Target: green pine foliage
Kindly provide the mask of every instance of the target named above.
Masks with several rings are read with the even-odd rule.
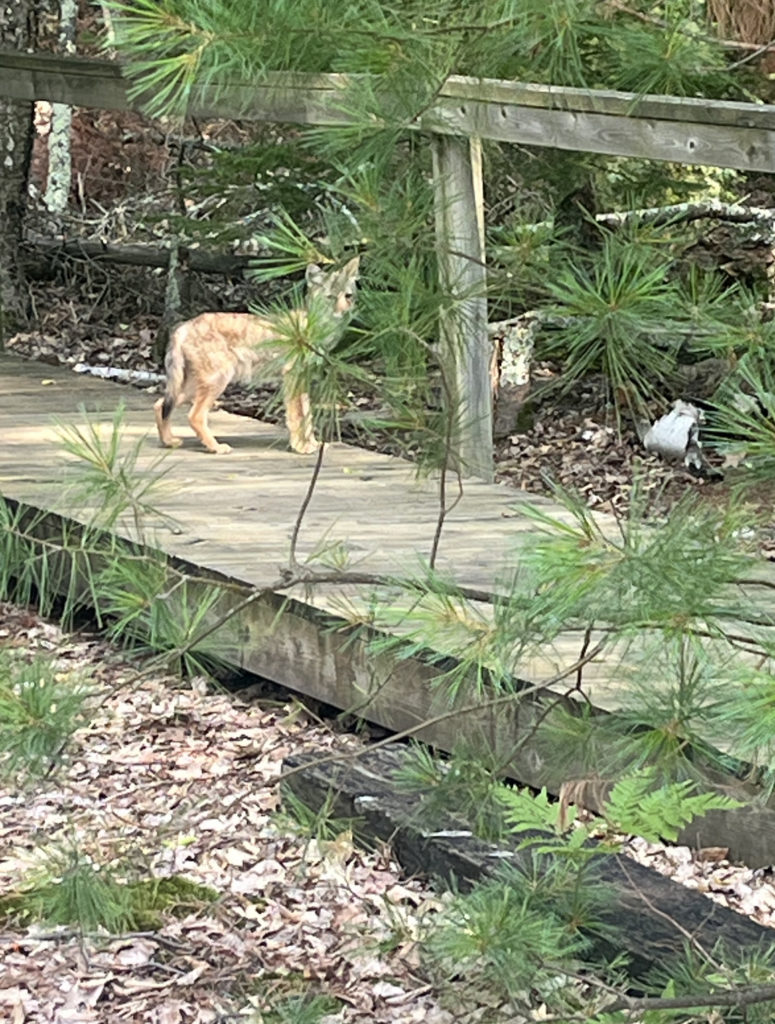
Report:
[[[775,946],[733,951],[725,948],[723,942],[717,948],[705,951],[688,942],[681,958],[676,957],[654,969],[647,980],[647,991],[654,996],[696,996],[706,1001],[708,993],[737,991],[744,995],[748,991],[771,986],[775,967]],[[775,1013],[775,1000],[760,1000],[746,1004],[743,998],[739,1004],[717,1009],[715,1018],[725,1024],[770,1024]],[[679,1014],[662,1011],[663,1016],[654,1016],[654,1024],[660,1024],[663,1019],[670,1022],[686,1020],[687,1010]],[[703,1022],[715,1019],[707,1011],[688,1019]],[[650,1011],[643,1019],[651,1024],[654,1011]]]
[[[66,482],[71,489],[70,502],[72,506],[91,510],[89,525],[107,529],[123,528],[130,530],[137,540],[144,538],[147,518],[159,519],[169,527],[174,527],[172,520],[159,511],[158,502],[163,493],[165,479],[170,467],[164,465],[166,452],[140,471],[138,467],[138,460],[145,445],[145,438],[141,437],[128,449],[125,442],[128,432],[124,419],[124,406],[120,402],[107,429],[93,419],[82,405],[80,409],[85,426],[60,424],[58,432],[63,451],[72,458]]]
[[[675,315],[678,304],[676,284],[669,279],[670,260],[660,257],[655,249],[627,236],[605,234],[602,239],[601,251],[581,265],[576,259],[557,269],[547,288],[554,303],[547,308],[550,315],[568,319],[562,332],[545,345],[547,355],[563,358],[562,387],[567,390],[575,389],[580,378],[595,370],[602,370],[614,391],[633,387],[644,397],[658,390],[669,377],[675,362]],[[659,337],[668,339],[661,347],[654,343]]]
[[[17,504],[0,496],[0,598],[22,605],[35,605],[44,616],[51,616],[66,627],[71,626],[80,612],[95,603],[91,555],[97,550],[107,552],[116,546],[116,540],[103,532],[34,508]]]
[[[216,891],[176,875],[157,878],[123,878],[116,863],[109,867],[98,864],[75,842],[41,851],[39,867],[29,873],[17,891],[5,893],[0,899],[0,920],[18,925],[74,926],[84,935],[100,931],[115,934],[133,930],[149,930],[159,928],[166,917],[184,917],[213,903],[220,897]]]
[[[50,926],[69,925],[84,933],[92,933],[102,929],[114,935],[135,928],[138,921],[133,911],[131,892],[105,868],[97,865],[76,846],[51,851],[44,866],[19,893],[12,895],[0,905],[0,913],[15,920],[25,922],[42,922]]]
[[[282,800],[282,811],[275,816],[282,827],[291,829],[304,837],[321,842],[334,841],[344,833],[352,832],[357,826],[358,820],[335,815],[337,795],[333,790],[328,793],[319,808],[309,807],[288,785],[281,788]]]
[[[77,729],[86,724],[90,689],[77,675],[60,670],[50,657],[39,655],[28,661],[0,647],[0,775],[11,780],[31,782],[46,776],[58,767],[70,738]]]
[[[434,90],[450,73],[594,87],[627,88],[691,95],[699,90],[710,96],[732,92],[734,77],[725,70],[724,51],[704,29],[701,7],[683,2],[661,4],[658,17],[638,17],[638,11],[602,7],[593,0],[438,0],[431,12],[421,0],[407,0],[398,7],[378,0],[350,0],[333,8],[323,0],[275,0],[257,9],[246,6],[188,0],[112,2],[118,47],[131,58],[137,93],[146,89],[151,114],[181,110],[199,83],[215,87],[236,77],[262,79],[271,71],[368,73],[381,76],[380,88],[366,89],[361,83],[346,92],[346,107],[385,124],[406,121],[426,105]]]
[[[504,786],[498,778],[504,767],[503,758],[499,758],[496,751],[488,751],[486,744],[461,744],[446,761],[442,761],[421,744],[416,744],[411,747],[394,779],[397,788],[419,795],[422,818],[425,825],[443,827],[450,814],[459,815],[472,826],[476,835],[492,841],[500,840],[506,832],[500,797]]]
[[[261,1024],[325,1024],[338,1016],[342,1004],[332,996],[318,992],[316,988],[298,978],[299,984],[293,984],[297,980],[292,978],[283,987],[303,988],[303,991],[277,998],[278,981],[275,979],[265,996],[256,997],[252,1001],[261,1006],[260,1015]]]
[[[498,998],[507,1000],[516,1008],[526,1009],[530,1006],[533,993],[562,1007],[564,991],[550,965],[566,962],[577,962],[587,943],[578,929],[571,927],[554,903],[551,907],[544,898],[543,885],[537,891],[530,879],[516,872],[509,872],[506,877],[479,885],[472,892],[455,898],[424,944],[426,955],[442,977],[464,975],[472,990],[479,989],[480,999],[488,992]]]
[[[144,653],[156,655],[160,669],[190,676],[215,674],[223,668],[230,642],[234,638],[227,621],[215,628],[226,613],[223,590],[217,585],[195,580],[174,570],[164,557],[152,554],[119,552],[94,575],[95,607],[109,638]]]
[[[567,510],[564,516],[545,513],[541,508],[524,503],[518,511],[530,519],[540,538],[525,552],[524,561],[534,574],[539,588],[552,587],[557,594],[564,594],[570,614],[586,624],[598,621],[626,635],[646,628],[679,635],[701,626],[723,638],[725,622],[749,619],[746,600],[733,592],[736,581],[754,570],[757,555],[747,548],[743,528],[750,520],[750,511],[742,504],[717,509],[688,492],[672,509],[657,528],[650,515],[649,501],[636,480],[628,516],[614,528],[604,524],[577,498],[557,487],[553,497]]]

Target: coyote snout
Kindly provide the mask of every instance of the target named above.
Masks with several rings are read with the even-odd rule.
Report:
[[[232,381],[248,382],[261,367],[285,358],[282,368],[283,396],[291,447],[300,454],[309,454],[317,449],[308,394],[293,383],[292,368],[298,355],[288,356],[288,341],[304,335],[318,311],[332,322],[328,340],[337,333],[339,322],[353,309],[360,258],[355,256],[343,268],[326,273],[314,263],[306,268],[308,307],[267,317],[246,313],[204,313],[177,326],[171,335],[165,362],[167,378],[165,395],[155,403],[155,417],[161,443],[168,447],[177,447],[183,441],[172,433],[169,420],[173,411],[180,404],[191,402],[189,422],[206,449],[215,454],[229,453],[231,446],[218,442],[208,427],[208,414],[214,403]]]

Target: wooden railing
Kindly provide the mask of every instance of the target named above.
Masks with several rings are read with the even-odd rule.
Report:
[[[775,172],[775,106],[547,86],[451,76],[432,105],[408,128],[432,135],[437,201],[437,232],[442,272],[450,289],[462,297],[442,323],[442,335],[460,428],[455,441],[457,461],[465,472],[488,479],[492,477],[492,413],[483,221],[480,139],[490,139],[527,145],[767,172]],[[227,83],[216,89],[194,91],[188,111],[194,115],[321,125],[340,124],[349,120],[342,90],[352,79],[336,74],[272,74],[260,83]],[[44,99],[73,105],[109,109],[143,109],[142,96],[133,99],[119,64],[102,60],[0,51],[0,96],[21,101]]]

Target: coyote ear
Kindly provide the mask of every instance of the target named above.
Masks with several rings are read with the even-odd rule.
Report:
[[[360,254],[350,260],[343,269],[343,273],[345,277],[351,280],[359,279],[359,270]]]
[[[305,274],[305,279],[308,287],[320,286],[324,283],[326,275],[320,267],[319,265],[313,263],[307,266]]]

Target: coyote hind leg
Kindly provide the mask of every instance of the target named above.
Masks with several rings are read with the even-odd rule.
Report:
[[[157,429],[162,446],[167,447],[179,447],[182,443],[182,439],[174,435],[171,430],[170,419],[171,415],[176,403],[172,399],[165,395],[158,400],[154,405],[154,410]]]
[[[227,444],[218,442],[211,432],[208,425],[208,414],[220,392],[209,389],[198,391],[189,414],[189,423],[207,450],[215,454],[227,454],[233,449]]]

